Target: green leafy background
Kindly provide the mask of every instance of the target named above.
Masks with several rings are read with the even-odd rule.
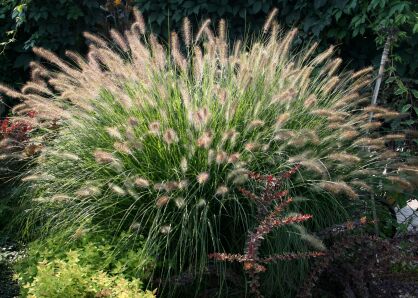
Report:
[[[168,32],[180,28],[183,17],[188,16],[195,26],[207,18],[214,20],[224,18],[228,20],[230,39],[239,38],[260,29],[269,11],[274,7],[279,8],[279,20],[283,28],[298,27],[300,31],[297,42],[313,39],[319,40],[322,49],[332,44],[338,46],[339,55],[343,58],[347,67],[357,69],[364,66],[379,66],[382,47],[390,30],[396,38],[391,50],[390,59],[379,103],[408,114],[389,128],[395,130],[403,128],[413,129],[417,127],[418,95],[418,60],[415,55],[418,44],[418,2],[414,0],[281,0],[209,0],[131,0],[127,1],[99,0],[0,0],[0,80],[16,87],[20,86],[28,77],[27,68],[29,61],[35,58],[30,49],[35,46],[41,46],[62,54],[67,49],[73,49],[84,52],[86,48],[81,32],[90,31],[105,35],[111,26],[122,30],[129,23],[131,7],[136,6],[144,13],[149,27],[163,39],[167,38]],[[409,140],[409,146],[417,148],[418,139]],[[8,109],[0,108],[0,114],[4,116]],[[8,107],[11,100],[3,99]]]

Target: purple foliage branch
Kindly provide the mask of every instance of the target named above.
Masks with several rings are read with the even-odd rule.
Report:
[[[266,235],[270,233],[273,229],[291,224],[304,222],[312,218],[312,215],[306,214],[300,214],[285,216],[282,215],[287,206],[292,203],[293,199],[288,196],[288,190],[280,190],[284,180],[288,179],[298,171],[300,164],[296,164],[293,168],[277,177],[270,175],[263,175],[256,173],[252,173],[249,177],[254,181],[263,183],[264,187],[261,194],[257,195],[243,188],[239,189],[242,194],[249,199],[255,202],[257,209],[257,218],[259,222],[257,226],[252,230],[248,234],[244,251],[244,254],[214,253],[210,254],[209,258],[219,261],[234,262],[242,263],[244,270],[249,277],[249,284],[250,292],[256,297],[263,297],[260,290],[260,273],[267,271],[266,265],[273,262],[323,256],[324,252],[319,251],[303,252],[294,252],[284,253],[261,257],[259,251],[260,246]]]

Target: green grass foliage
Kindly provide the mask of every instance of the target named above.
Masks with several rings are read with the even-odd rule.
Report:
[[[25,223],[24,232],[45,236],[55,235],[84,225],[91,231],[123,232],[127,238],[120,241],[123,246],[144,236],[144,244],[138,254],[157,258],[157,263],[152,280],[157,281],[161,292],[167,291],[167,284],[185,273],[193,276],[196,291],[211,280],[205,278],[208,270],[208,254],[214,252],[241,252],[248,231],[255,222],[256,211],[253,202],[236,191],[244,184],[249,189],[248,174],[252,172],[275,175],[301,163],[301,169],[286,186],[296,201],[291,210],[314,215],[310,228],[316,230],[342,220],[347,216],[347,207],[355,204],[368,207],[368,195],[383,180],[390,187],[408,189],[414,187],[406,174],[412,169],[398,163],[397,154],[386,149],[385,143],[405,138],[403,134],[379,135],[372,130],[399,114],[382,108],[368,107],[369,68],[355,73],[339,70],[341,59],[333,57],[333,47],[314,57],[315,43],[297,51],[290,50],[297,31],[281,32],[271,13],[260,38],[230,45],[226,36],[226,23],[221,20],[215,34],[207,20],[192,36],[189,21],[184,20],[183,43],[175,32],[171,34],[169,46],[161,45],[154,35],[146,33],[142,14],[135,12],[136,20],[130,29],[123,34],[111,30],[112,42],[91,34],[85,34],[91,46],[86,59],[73,52],[66,53],[71,62],[67,63],[45,49],[36,48],[35,52],[49,63],[48,67],[32,62],[32,80],[19,92],[1,85],[0,91],[23,101],[13,110],[23,117],[28,110],[37,112],[35,118],[27,119],[37,128],[33,133],[33,142],[42,146],[42,153],[35,159],[33,169],[23,179],[27,188]],[[287,296],[303,276],[307,264],[305,260],[271,265],[263,279],[267,295]],[[273,232],[262,247],[268,255],[284,252],[308,250],[308,246],[294,228]],[[218,276],[225,277],[226,269],[222,264],[216,269]],[[174,282],[167,293],[174,295]],[[370,113],[374,113],[373,121],[368,123]]]

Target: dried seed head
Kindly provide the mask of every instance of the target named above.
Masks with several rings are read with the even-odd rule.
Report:
[[[139,122],[139,120],[137,118],[133,117],[129,117],[128,122],[130,126],[134,127],[138,126]]]
[[[337,122],[337,124],[339,124],[345,122],[346,119],[343,116],[339,115],[331,115],[333,116],[328,116],[327,120],[330,122]],[[331,123],[334,124],[336,123]]]
[[[266,34],[269,30],[273,21],[276,16],[278,12],[278,10],[277,8],[273,8],[273,9],[269,14],[263,26],[263,33]]]
[[[212,142],[212,133],[210,132],[205,132],[197,141],[197,145],[198,147],[208,149]]]
[[[311,111],[311,114],[319,116],[328,117],[334,117],[338,115],[338,112],[330,109],[316,109]]]
[[[181,189],[185,189],[188,185],[189,184],[187,180],[182,180],[178,182],[178,189],[183,190]]]
[[[212,47],[212,49],[215,49],[215,43],[215,39],[214,35],[212,31],[209,27],[205,27],[207,28],[204,28],[203,33],[205,34],[209,41],[209,47]],[[211,54],[210,56],[212,56]]]
[[[153,190],[160,191],[164,191],[165,189],[165,184],[163,183],[155,183],[153,187],[155,189]]]
[[[389,112],[389,110],[382,107],[380,107],[375,105],[372,105],[368,106],[364,108],[363,109],[364,112],[369,113],[384,113]]]
[[[383,147],[385,144],[384,140],[380,139],[374,139],[365,137],[357,139],[353,144],[355,145],[362,146],[364,146]]]
[[[369,86],[369,85],[371,81],[370,79],[363,80],[365,79],[359,79],[358,82],[353,85],[352,86],[350,91],[353,92],[361,91],[364,87]]]
[[[205,30],[209,25],[211,21],[209,20],[211,19],[206,19],[201,26],[198,31],[196,35],[195,42],[199,41],[202,35]]]
[[[133,153],[126,142],[115,142],[113,145],[114,149],[122,153],[128,154],[129,155]]]
[[[31,175],[24,177],[21,179],[23,182],[32,181],[42,180],[42,176],[38,175]]]
[[[107,47],[107,42],[103,39],[99,37],[98,36],[88,32],[83,32],[83,36],[89,41],[91,42],[97,46],[105,48]]]
[[[357,163],[361,161],[361,159],[357,156],[355,155],[342,152],[340,153],[329,154],[328,159],[344,163]]]
[[[418,167],[408,166],[400,166],[402,167],[398,168],[398,172],[400,173],[404,173],[410,175],[417,176],[418,174]],[[395,151],[394,153],[396,153]]]
[[[210,113],[206,107],[202,108],[198,111],[194,113],[193,117],[194,125],[199,128],[205,126],[209,119],[210,115]]]
[[[80,157],[75,154],[68,152],[62,152],[60,155],[62,158],[74,161],[79,161],[80,159]]]
[[[141,227],[140,223],[136,222],[133,222],[130,226],[129,228],[132,230],[137,231],[138,231],[142,228]]]
[[[335,103],[333,106],[334,109],[338,109],[346,107],[353,103],[357,102],[362,99],[362,98],[359,93],[355,92],[354,93],[350,93],[344,96],[336,102]]]
[[[291,101],[295,98],[296,94],[295,90],[292,88],[273,96],[272,101],[272,103],[287,103]]]
[[[216,191],[216,195],[222,196],[226,194],[228,192],[228,188],[226,186],[222,185],[223,186],[219,186]]]
[[[405,134],[389,134],[385,136],[384,135],[383,139],[388,142],[391,141],[401,141],[405,140],[406,137]]]
[[[354,79],[360,77],[369,73],[373,71],[375,69],[372,67],[366,67],[368,68],[364,68],[352,74],[351,78]]]
[[[313,94],[311,94],[304,102],[304,106],[307,108],[309,108],[313,106],[316,102],[317,100],[316,96]]]
[[[264,121],[257,119],[252,121],[251,121],[248,127],[250,129],[251,129],[263,126],[264,125]]]
[[[274,136],[274,140],[279,141],[285,141],[295,136],[295,132],[290,130],[281,130],[277,132],[276,133]]]
[[[71,200],[71,197],[67,196],[69,195],[61,194],[56,194],[51,197],[51,201],[56,202],[66,202]]]
[[[122,135],[119,131],[118,128],[114,127],[106,127],[105,129],[107,133],[108,133],[110,137],[120,140],[123,140],[123,136]]]
[[[240,154],[238,153],[235,153],[231,154],[228,158],[227,162],[233,164],[237,163],[238,162],[240,158]]]
[[[270,39],[270,43],[274,43],[277,42],[277,38],[279,33],[280,27],[280,26],[277,21],[274,20],[271,25],[271,30]]]
[[[304,54],[302,62],[303,60],[304,62],[311,57],[312,53],[316,50],[318,46],[318,42],[314,42],[306,51]]]
[[[228,157],[227,153],[224,151],[219,151],[216,153],[216,157],[215,159],[217,164],[219,165],[225,163],[227,161]]]
[[[160,126],[161,128],[160,122],[156,121],[152,122],[151,122],[148,127],[149,128],[149,132],[154,135],[159,135],[160,133]]]
[[[164,206],[169,202],[170,198],[167,196],[159,196],[161,197],[157,198],[156,204],[158,208],[160,208]]]
[[[185,199],[181,197],[176,197],[174,201],[177,207],[180,209],[184,207],[186,203]]]
[[[136,186],[140,188],[148,188],[150,185],[149,181],[143,178],[139,177],[134,180],[135,187]]]
[[[19,99],[24,97],[23,94],[22,94],[7,86],[2,84],[0,84],[0,93],[2,93],[12,98],[14,98]]]
[[[336,58],[330,65],[327,75],[330,76],[334,74],[337,70],[340,65],[341,65],[342,61],[342,59],[340,58]]]
[[[239,54],[241,49],[242,41],[240,40],[238,40],[234,42],[233,51],[233,55],[234,59],[238,59]]]
[[[388,111],[390,112],[380,113],[374,114],[373,116],[378,119],[395,119],[399,117],[400,115],[400,113],[393,111]]]
[[[162,183],[163,187],[163,189],[167,192],[171,192],[177,189],[178,189],[178,182],[176,181],[169,181],[165,183]]]
[[[232,182],[235,185],[239,185],[243,184],[248,181],[249,175],[248,177],[248,173],[244,173],[236,175]]]
[[[166,53],[163,47],[158,41],[155,35],[151,33],[149,38],[150,42],[153,56],[152,60],[155,65],[161,70],[165,69],[167,60],[166,57]]]
[[[28,82],[21,88],[21,92],[24,94],[31,94],[35,93],[41,95],[46,95],[53,96],[53,94],[51,90],[43,84],[40,84],[32,82]]]
[[[327,172],[327,170],[324,165],[320,162],[316,160],[306,159],[298,159],[300,158],[293,159],[295,158],[291,159],[293,158],[289,159],[290,164],[291,163],[297,162],[303,166],[305,168],[324,177],[326,176]]]
[[[353,185],[358,187],[363,190],[368,191],[372,191],[372,187],[369,186],[369,185],[362,181],[356,180],[354,181],[349,182]]]
[[[284,113],[280,115],[276,118],[276,129],[282,128],[283,126],[287,121],[290,117],[290,113],[286,112],[287,113]]]
[[[184,42],[187,47],[190,47],[192,41],[191,38],[191,26],[190,21],[186,16],[183,20],[183,24],[182,28],[183,38]]]
[[[119,196],[123,196],[126,195],[126,191],[124,189],[117,185],[112,183],[109,183],[109,187],[112,192]]]
[[[180,168],[182,172],[183,173],[187,172],[188,167],[188,163],[186,158],[184,156],[181,160],[180,164]]]
[[[221,41],[225,41],[226,39],[226,23],[224,19],[221,19],[218,24],[218,36]]]
[[[375,121],[373,122],[369,122],[360,126],[362,128],[360,129],[367,130],[371,130],[376,129],[382,126],[382,122],[379,122]]]
[[[167,129],[164,133],[163,138],[165,142],[169,145],[175,143],[177,143],[179,139],[176,133],[173,129]]]
[[[327,59],[333,54],[334,50],[334,46],[330,46],[329,48],[320,54],[315,57],[312,61],[312,65],[318,65],[325,61]]]
[[[201,184],[205,184],[208,180],[209,178],[209,174],[206,172],[201,172],[203,173],[198,174],[196,178],[198,183]]]
[[[350,199],[356,199],[358,198],[358,194],[346,183],[341,181],[339,182],[325,181],[319,184],[320,187],[334,194],[343,194],[347,195]]]
[[[246,143],[244,147],[245,149],[246,150],[250,152],[252,152],[256,150],[259,146],[257,143],[253,142],[248,142],[250,143]]]
[[[119,32],[114,29],[111,29],[110,32],[110,34],[112,38],[121,49],[125,52],[129,51],[128,50],[128,47],[124,38]]]
[[[223,144],[225,144],[228,140],[232,145],[236,143],[235,142],[239,134],[235,129],[230,129],[223,133],[222,139],[221,142]]]
[[[368,169],[358,169],[360,170],[356,170],[352,172],[352,175],[355,176],[368,176],[375,175],[378,173],[374,170]]]
[[[349,129],[350,130],[347,130],[343,131],[340,135],[340,139],[343,140],[351,140],[358,136],[359,134],[359,132],[358,131]]]
[[[413,187],[411,183],[407,180],[403,178],[396,176],[387,176],[386,178],[393,183],[397,183],[396,184],[404,189],[409,190],[413,189]]]
[[[100,150],[96,150],[94,153],[94,156],[97,163],[102,164],[108,164],[113,163],[117,160],[116,159],[111,153]]]
[[[142,14],[138,9],[134,7],[132,11],[133,11],[134,18],[138,28],[141,34],[145,34],[146,32],[146,28],[144,19]]]
[[[208,152],[208,163],[209,165],[212,164],[213,160],[214,162],[215,155],[215,151],[212,149],[211,148]]]
[[[387,150],[385,151],[379,155],[379,159],[383,160],[392,159],[398,157],[399,154],[397,152],[389,150]]]
[[[187,69],[187,62],[185,58],[181,52],[179,41],[177,33],[173,31],[172,33],[171,31],[171,39],[170,37],[171,43],[171,53],[175,63],[182,71],[186,71]]]
[[[163,234],[169,234],[171,231],[172,230],[171,225],[165,225],[161,227],[160,232]]]
[[[77,228],[72,237],[76,239],[80,239],[86,235],[87,230],[82,227],[78,227],[80,228]]]
[[[99,188],[95,186],[86,186],[76,191],[75,195],[82,198],[87,197],[98,195],[101,193],[101,192]]]

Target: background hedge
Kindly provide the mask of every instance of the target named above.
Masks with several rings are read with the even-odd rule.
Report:
[[[129,22],[131,7],[136,5],[144,14],[150,28],[165,40],[169,31],[179,28],[183,17],[188,16],[195,25],[207,18],[215,19],[224,18],[228,20],[230,37],[237,38],[260,29],[268,12],[275,6],[279,9],[279,18],[283,27],[288,28],[296,25],[300,30],[298,42],[308,39],[318,40],[323,49],[331,44],[338,45],[339,54],[349,68],[359,68],[371,64],[378,67],[383,44],[389,33],[397,39],[392,47],[389,66],[385,80],[384,89],[379,100],[380,104],[388,105],[409,115],[394,124],[390,129],[416,128],[418,111],[418,60],[415,55],[418,45],[418,2],[414,0],[266,0],[135,0],[128,1],[115,0],[0,0],[0,81],[19,87],[27,78],[26,66],[34,57],[30,49],[34,46],[40,46],[62,53],[67,49],[74,49],[82,52],[86,49],[81,33],[85,31],[98,32],[105,35],[109,27],[124,28]],[[418,138],[412,138],[409,144],[411,148],[418,144]],[[4,116],[7,111],[0,109],[0,116]]]

